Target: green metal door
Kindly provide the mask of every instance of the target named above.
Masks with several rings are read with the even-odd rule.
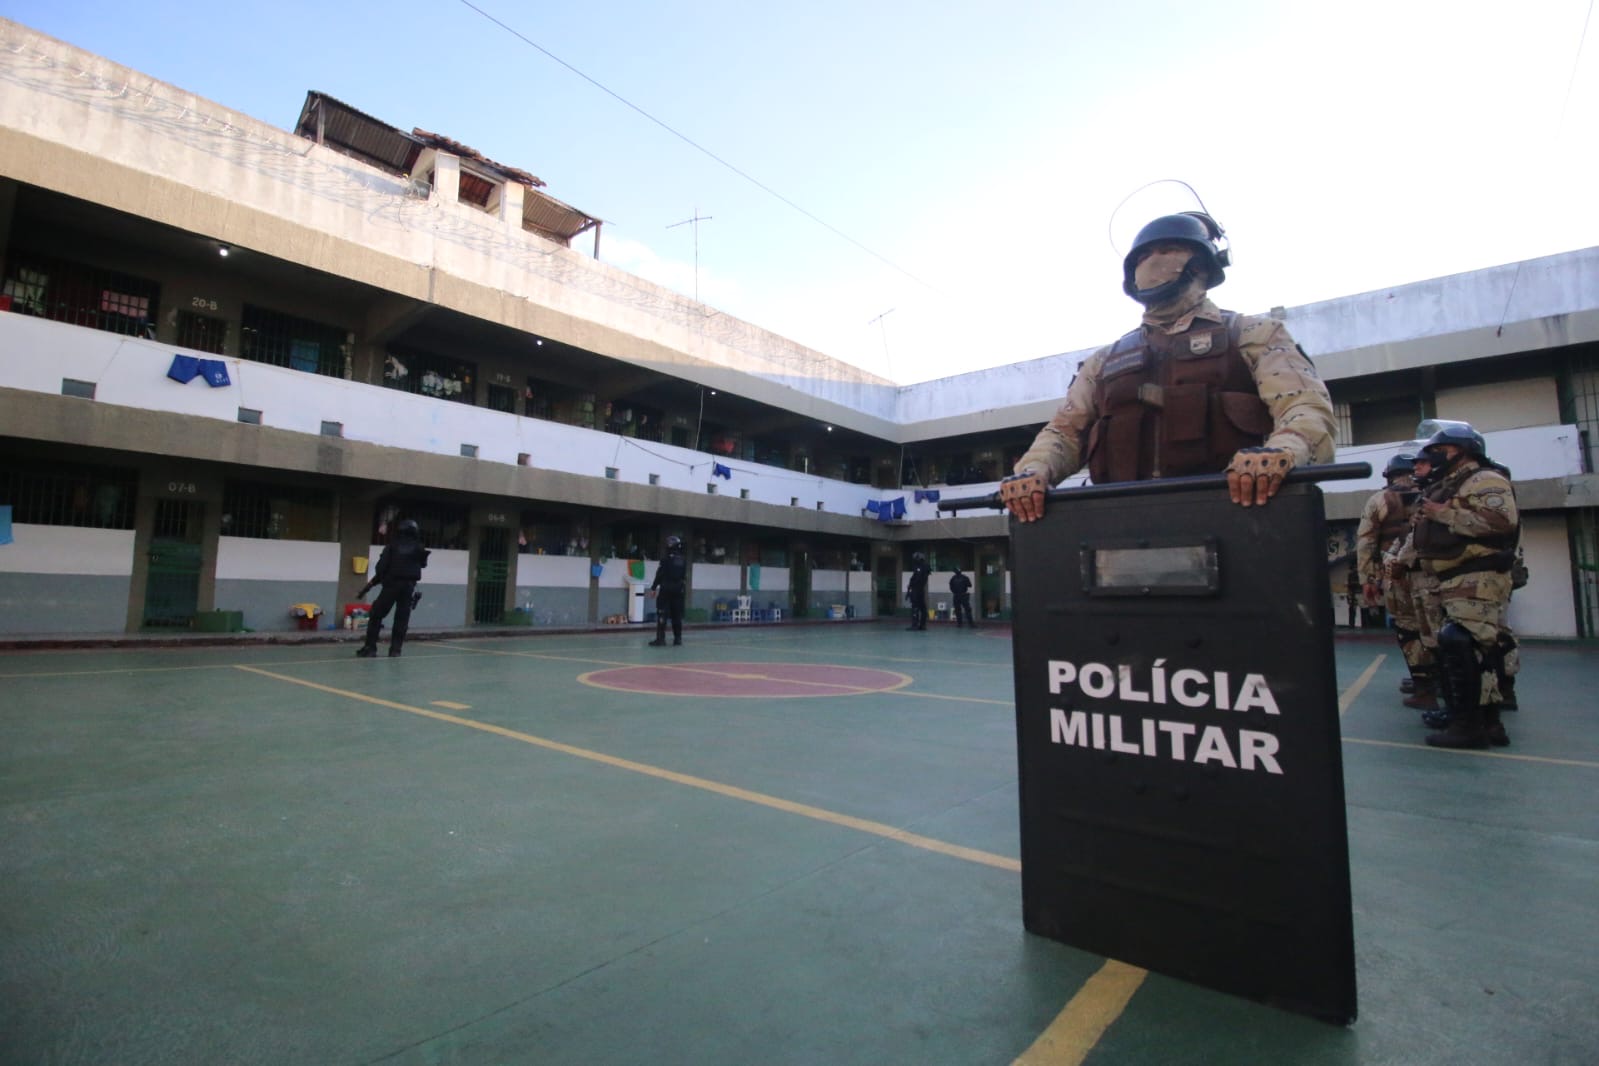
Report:
[[[876,560],[875,589],[877,605],[876,610],[877,616],[890,616],[897,613],[901,600],[899,588],[899,569],[897,557],[884,555]]]
[[[156,504],[155,517],[148,557],[142,625],[151,628],[188,628],[196,615],[202,562],[200,536],[204,504],[185,500],[158,500]]]
[[[980,555],[978,562],[976,617],[987,618],[999,618],[1003,616],[1004,590],[1003,559],[997,554]]]
[[[508,568],[508,532],[504,528],[482,528],[480,535],[474,595],[474,622],[496,624],[504,622]]]

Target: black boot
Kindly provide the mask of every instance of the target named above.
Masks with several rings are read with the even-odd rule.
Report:
[[[1405,695],[1409,695],[1414,692],[1415,684],[1414,678],[1408,675],[1399,681],[1399,691]]]
[[[1490,743],[1486,726],[1487,715],[1481,701],[1485,665],[1470,633],[1456,621],[1449,621],[1439,630],[1437,677],[1450,716],[1446,730],[1431,734],[1425,738],[1429,746],[1451,749],[1486,749]]]
[[[1418,668],[1414,671],[1412,694],[1401,701],[1404,707],[1425,712],[1439,710],[1437,680],[1431,668]]]
[[[363,658],[375,657],[377,652],[376,647],[371,645],[364,645],[356,650],[356,656]]]
[[[1429,734],[1425,739],[1429,746],[1453,749],[1485,749],[1489,747],[1490,741],[1484,722],[1484,716],[1480,708],[1471,708],[1462,713],[1453,715],[1446,730]]]
[[[648,643],[647,646],[656,647],[665,646],[666,643],[664,639],[658,637],[658,638]]]
[[[1495,747],[1505,747],[1510,745],[1510,740],[1500,718],[1500,711],[1503,707],[1490,707],[1485,710],[1485,735],[1489,744]]]
[[[1502,711],[1515,711],[1519,710],[1515,692],[1515,677],[1507,675],[1500,675],[1498,682],[1499,689],[1502,697],[1498,709]]]

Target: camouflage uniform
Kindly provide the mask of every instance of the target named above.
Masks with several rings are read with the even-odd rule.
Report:
[[[1413,541],[1423,569],[1437,578],[1439,610],[1444,626],[1466,631],[1475,650],[1474,663],[1469,657],[1462,671],[1475,674],[1475,707],[1480,708],[1492,743],[1508,743],[1498,716],[1504,698],[1499,679],[1516,665],[1503,660],[1513,657],[1514,641],[1504,620],[1512,588],[1511,566],[1520,529],[1519,512],[1511,482],[1503,469],[1464,454],[1438,482],[1427,489],[1417,515]],[[1451,640],[1448,629],[1440,629],[1440,641]],[[1468,689],[1464,705],[1473,705]],[[1472,683],[1463,676],[1455,685]]]
[[[1397,570],[1392,578],[1385,575],[1384,559],[1407,537],[1419,496],[1412,477],[1400,474],[1384,489],[1372,495],[1365,505],[1356,535],[1356,552],[1359,577],[1364,586],[1374,585],[1383,590],[1383,601],[1392,621],[1403,657],[1411,670],[1431,665],[1431,656],[1422,643],[1422,627],[1409,570]]]
[[[1263,446],[1289,451],[1296,466],[1331,462],[1334,456],[1335,417],[1326,387],[1281,322],[1265,316],[1239,316],[1239,353],[1251,371],[1261,399],[1269,411],[1274,426]],[[1043,475],[1047,484],[1054,485],[1082,468],[1088,433],[1100,416],[1095,404],[1103,364],[1112,346],[1106,345],[1085,360],[1057,411],[1013,469],[1018,473],[1031,470]],[[1188,330],[1196,320],[1224,323],[1223,314],[1207,296],[1171,322],[1146,312],[1143,322],[1148,329],[1171,336]]]

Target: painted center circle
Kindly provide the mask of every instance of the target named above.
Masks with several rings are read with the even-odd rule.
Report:
[[[613,668],[586,673],[578,679],[586,684],[613,690],[671,696],[795,698],[866,694],[895,690],[911,683],[912,677],[895,671],[827,664],[796,664],[731,662]]]

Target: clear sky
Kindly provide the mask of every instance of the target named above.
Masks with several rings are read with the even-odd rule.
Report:
[[[1312,302],[1599,244],[1599,27],[1593,0],[1220,0],[1123,4],[1085,0],[903,0],[514,2],[510,0],[286,0],[132,6],[100,0],[0,0],[0,14],[284,129],[293,127],[308,90],[320,90],[402,129],[422,126],[545,179],[548,193],[605,220],[600,257],[748,321],[903,383],[1101,345],[1136,324],[1138,308],[1120,292],[1122,241],[1153,214],[1194,206],[1178,185],[1154,186],[1116,207],[1145,183],[1173,177],[1192,185],[1232,238],[1235,264],[1217,302],[1248,313]]]

